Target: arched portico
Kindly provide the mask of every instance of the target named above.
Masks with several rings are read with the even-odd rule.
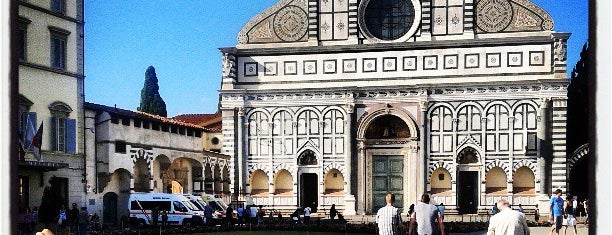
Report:
[[[425,176],[419,176],[419,169],[425,166],[423,159],[418,159],[418,130],[415,122],[411,115],[403,109],[388,105],[373,107],[374,111],[365,113],[360,119],[357,130],[358,151],[357,158],[357,181],[359,196],[357,200],[358,213],[374,213],[385,204],[384,198],[387,192],[393,192],[396,196],[396,207],[407,208],[411,204],[416,202],[418,189],[424,188],[425,182]]]

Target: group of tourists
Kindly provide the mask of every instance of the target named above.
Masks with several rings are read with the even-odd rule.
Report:
[[[438,206],[430,204],[430,198],[428,194],[423,194],[419,204],[410,206],[408,214],[410,219],[408,226],[408,234],[445,235],[443,221],[444,207],[443,203]],[[530,231],[525,216],[524,209],[520,203],[518,206],[518,210],[514,210],[507,199],[501,199],[494,205],[493,212],[494,215],[490,218],[487,235],[529,235]],[[567,229],[572,227],[575,235],[577,234],[577,221],[575,216],[577,213],[577,201],[569,195],[563,201],[562,194],[562,190],[558,189],[550,201],[550,209],[549,220],[553,225],[550,231],[551,235],[555,232],[558,235],[563,227],[563,235],[567,234]],[[394,207],[395,195],[389,192],[386,197],[386,206],[379,209],[376,216],[376,222],[378,225],[380,235],[387,235],[404,234],[404,225],[398,208]],[[584,206],[586,215],[588,219],[588,201],[584,201]],[[536,205],[536,220],[539,219],[539,211]],[[418,225],[415,230],[414,226],[415,221]]]
[[[88,212],[86,207],[83,207],[79,210],[76,203],[72,203],[72,208],[68,212],[62,204],[61,208],[58,214],[55,218],[59,226],[58,231],[72,233],[81,235],[85,235],[89,230],[91,226],[95,229],[99,229],[100,225],[100,220],[97,214],[90,216]]]
[[[247,225],[247,224],[254,225],[260,225],[263,223],[263,219],[265,215],[265,211],[263,210],[263,206],[249,205],[243,207],[239,207],[236,209],[237,219],[236,221],[233,217],[233,209],[230,205],[227,209],[226,212],[225,224],[232,226],[236,224],[240,226]]]

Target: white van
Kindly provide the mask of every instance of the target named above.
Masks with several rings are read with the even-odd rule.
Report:
[[[222,200],[212,195],[204,194],[201,195],[202,200],[212,207],[215,211],[215,215],[214,216],[218,218],[223,218],[225,217],[225,213],[228,207]]]
[[[158,223],[162,223],[162,212],[166,210],[168,217],[167,224],[174,225],[190,225],[194,224],[198,225],[203,223],[203,211],[198,211],[197,208],[189,199],[182,195],[178,194],[154,193],[135,193],[130,195],[128,207],[130,214],[130,221],[140,226],[149,225],[153,225],[152,211],[157,208],[159,212],[158,217]]]

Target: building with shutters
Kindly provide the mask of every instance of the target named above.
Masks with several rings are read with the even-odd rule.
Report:
[[[541,213],[546,213],[549,194],[557,188],[566,191],[566,109],[567,105],[566,46],[570,34],[555,32],[553,20],[544,9],[526,0],[281,0],[275,5],[253,17],[238,34],[238,45],[221,49],[223,65],[221,97],[223,153],[231,156],[229,171],[235,179],[230,186],[235,195],[251,197],[256,204],[288,211],[307,206],[327,211],[334,203],[345,215],[375,213],[384,203],[384,195],[390,191],[397,195],[397,205],[405,210],[424,193],[431,193],[434,203],[444,203],[448,213],[470,214],[485,213],[501,198],[507,198],[513,205],[521,204],[528,210],[539,204]]]
[[[83,103],[84,97],[84,50],[83,45],[84,35],[83,0],[39,0],[35,1],[14,1],[18,6],[18,24],[16,35],[18,35],[19,109],[18,120],[21,152],[18,162],[19,209],[41,207],[44,191],[48,189],[48,200],[45,209],[41,208],[41,219],[45,210],[55,214],[61,204],[68,206],[72,203],[76,203],[80,206],[85,206],[85,160]],[[32,138],[40,128],[41,132],[40,157],[36,157],[31,150],[26,149],[31,145]]]

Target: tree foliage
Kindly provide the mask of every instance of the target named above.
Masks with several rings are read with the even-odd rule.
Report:
[[[575,149],[588,142],[589,138],[588,132],[589,126],[589,116],[593,114],[589,109],[589,98],[591,94],[589,92],[589,82],[592,82],[589,72],[591,50],[587,42],[583,47],[580,55],[580,59],[576,64],[571,74],[571,81],[568,87],[568,107],[567,134],[568,138],[567,147],[568,153],[572,153]]]
[[[141,91],[141,97],[140,106],[137,110],[144,112],[165,117],[167,116],[166,104],[160,95],[159,90],[158,79],[155,70],[154,66],[149,66],[145,73],[145,79],[144,86]]]

